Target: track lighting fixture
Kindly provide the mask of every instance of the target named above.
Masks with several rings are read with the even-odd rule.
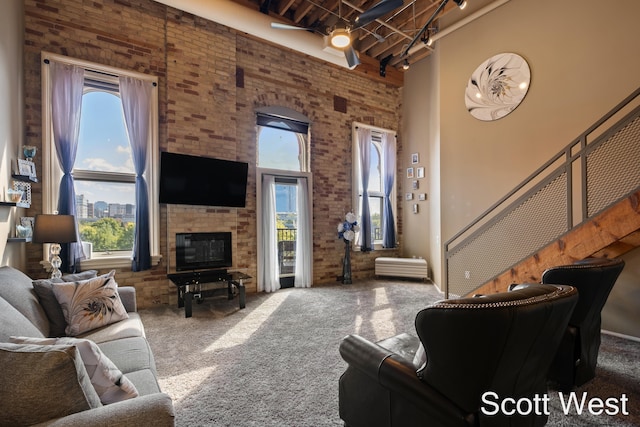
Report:
[[[408,59],[405,59],[403,63],[403,70],[407,71],[410,67],[410,63],[409,65]]]
[[[466,0],[453,0],[458,6],[461,10],[465,8],[467,4]]]
[[[433,44],[433,38],[431,37],[431,33],[429,29],[428,28],[425,32],[425,36],[422,41],[427,47],[431,47]]]
[[[430,36],[429,27],[434,21],[437,17],[444,9],[449,0],[441,0],[438,6],[431,16],[424,25],[421,30],[418,31],[412,40],[407,46],[403,52],[402,52],[401,56],[406,56],[415,43],[420,39],[428,46],[430,46],[432,42]],[[461,9],[464,9],[466,6],[466,0],[453,0],[456,5]]]

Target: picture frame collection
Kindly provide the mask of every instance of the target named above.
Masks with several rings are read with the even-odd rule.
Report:
[[[420,162],[420,153],[412,153],[410,158],[411,166],[407,167],[406,174],[407,179],[411,180],[410,187],[412,191],[405,193],[405,201],[414,201],[414,195],[413,191],[416,191],[420,189],[420,180],[425,178],[425,169],[423,166],[419,166]],[[417,201],[427,201],[427,194],[423,192],[424,193],[417,193]],[[419,214],[420,209],[418,203],[413,203],[412,208],[412,212],[415,214]]]

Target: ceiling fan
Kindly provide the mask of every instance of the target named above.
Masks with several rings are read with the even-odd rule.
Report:
[[[348,21],[342,17],[340,8],[337,15],[331,11],[327,11],[337,16],[337,21],[327,32],[319,31],[317,27],[302,27],[274,22],[271,23],[271,27],[276,29],[317,31],[328,37],[331,46],[344,52],[345,57],[350,68],[353,68],[360,63],[357,53],[352,42],[351,33],[358,29],[362,28],[368,24],[403,5],[403,0],[381,0],[360,14],[352,21]],[[384,41],[381,35],[369,32],[380,41]],[[341,5],[342,1],[338,4]]]

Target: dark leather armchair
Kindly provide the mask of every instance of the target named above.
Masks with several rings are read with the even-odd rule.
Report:
[[[601,312],[614,285],[625,264],[621,259],[589,258],[573,264],[553,267],[546,270],[542,276],[542,283],[554,283],[570,285],[578,289],[579,299],[571,317],[568,327],[550,369],[549,378],[557,389],[564,391],[569,391],[575,386],[579,386],[594,378],[601,338]]]
[[[500,398],[533,398],[547,393],[546,374],[578,298],[576,290],[569,286],[538,285],[527,288],[479,297],[440,301],[420,311],[415,322],[418,339],[405,334],[375,344],[355,335],[348,335],[340,344],[340,353],[349,366],[339,380],[339,414],[347,427],[401,426],[540,426],[546,424],[547,416],[533,413],[526,416],[499,414],[487,415],[482,412],[493,412],[494,406],[482,400],[486,392],[495,392]],[[490,394],[486,400],[499,403]],[[424,360],[416,360],[421,358],[419,349],[424,351]]]

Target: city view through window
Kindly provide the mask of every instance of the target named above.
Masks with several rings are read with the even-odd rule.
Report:
[[[74,177],[76,197],[76,216],[82,241],[91,243],[93,254],[101,254],[119,251],[131,251],[133,247],[135,223],[135,185],[132,180],[135,176],[129,141],[125,126],[121,101],[116,91],[87,90],[83,96],[79,142],[73,173]]]

